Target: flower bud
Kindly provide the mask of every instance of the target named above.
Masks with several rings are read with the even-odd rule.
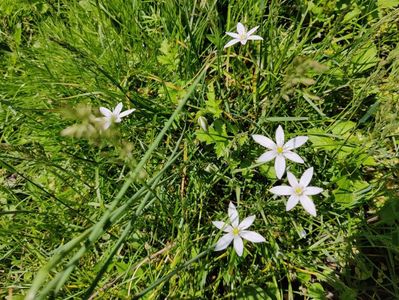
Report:
[[[208,131],[208,123],[206,118],[202,116],[200,116],[197,121],[199,125],[204,131]]]

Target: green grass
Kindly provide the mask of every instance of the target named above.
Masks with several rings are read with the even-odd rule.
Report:
[[[164,0],[160,1],[90,0],[0,1],[0,297],[10,299],[123,299],[128,298],[169,299],[395,299],[399,297],[399,247],[398,156],[399,2],[395,0],[304,1],[212,1]],[[324,188],[323,194],[313,197],[318,215],[313,218],[299,206],[285,213],[286,198],[272,196],[269,189],[286,181],[277,179],[271,164],[258,165],[254,162],[263,151],[251,138],[251,133],[272,136],[280,123],[288,136],[307,135],[310,140],[297,151],[305,160],[305,165],[288,164],[291,171],[298,175],[312,165],[316,170],[311,184]],[[214,252],[212,248],[221,235],[211,220],[225,220],[229,201],[237,205],[241,218],[255,213],[256,219],[251,229],[261,233],[268,242],[261,244],[246,243],[243,257],[238,257],[231,246],[224,251]],[[107,132],[89,131],[90,116],[99,116],[99,106],[113,108],[119,102],[138,110]],[[257,33],[265,39],[223,49],[228,40],[225,31],[234,31],[239,20],[249,28],[260,25]],[[196,124],[199,116],[207,118],[209,129],[206,133]]]

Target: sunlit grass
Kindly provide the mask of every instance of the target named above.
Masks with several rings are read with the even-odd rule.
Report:
[[[399,33],[396,24],[399,13],[396,1],[293,1],[89,1],[38,1],[34,2],[0,0],[0,61],[2,80],[0,84],[0,280],[2,297],[38,299],[53,295],[57,298],[114,299],[147,296],[151,298],[224,298],[295,299],[299,297],[352,299],[356,298],[389,299],[399,297],[397,268],[399,237],[397,226],[399,216],[397,175],[398,157],[398,49]],[[312,184],[323,189],[323,193],[313,198],[318,216],[312,217],[298,205],[286,213],[286,199],[271,194],[271,187],[288,184],[285,176],[277,179],[273,161],[263,164],[255,162],[265,151],[250,138],[256,133],[273,139],[278,125],[283,125],[287,140],[299,136],[309,136],[306,145],[294,150],[304,159],[304,164],[288,163],[289,171],[298,176],[311,167],[315,168]],[[256,215],[256,221],[251,228],[267,240],[255,245],[245,242],[243,256],[237,256],[232,246],[221,252],[212,251],[221,235],[211,222],[226,220],[226,212],[230,202],[234,203],[242,216]],[[238,22],[256,30],[263,40],[223,48],[230,39],[224,32],[234,30]],[[100,107],[113,108],[119,103],[135,112],[107,129],[93,121],[101,116]]]

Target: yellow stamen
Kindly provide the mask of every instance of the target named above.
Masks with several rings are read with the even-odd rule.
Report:
[[[302,195],[303,191],[304,190],[300,187],[298,187],[294,189],[295,193],[298,195]]]
[[[237,228],[233,228],[233,235],[238,235],[239,233],[239,229]]]
[[[282,154],[283,152],[283,147],[278,146],[276,150],[278,154]]]

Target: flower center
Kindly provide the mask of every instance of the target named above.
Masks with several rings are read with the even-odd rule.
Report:
[[[241,34],[239,36],[240,41],[246,40],[247,38],[247,34],[245,33]]]
[[[298,194],[296,195],[301,196],[303,193],[303,188],[301,187],[296,187],[294,190],[295,194]]]
[[[233,235],[236,235],[234,236],[239,235],[239,231],[240,232],[238,228],[236,227],[232,229],[234,230],[232,231]]]
[[[283,147],[279,146],[278,145],[276,150],[278,154],[282,154],[283,152]]]
[[[110,118],[112,122],[116,122],[118,118],[118,116],[117,115],[113,113],[111,116],[111,118]]]

